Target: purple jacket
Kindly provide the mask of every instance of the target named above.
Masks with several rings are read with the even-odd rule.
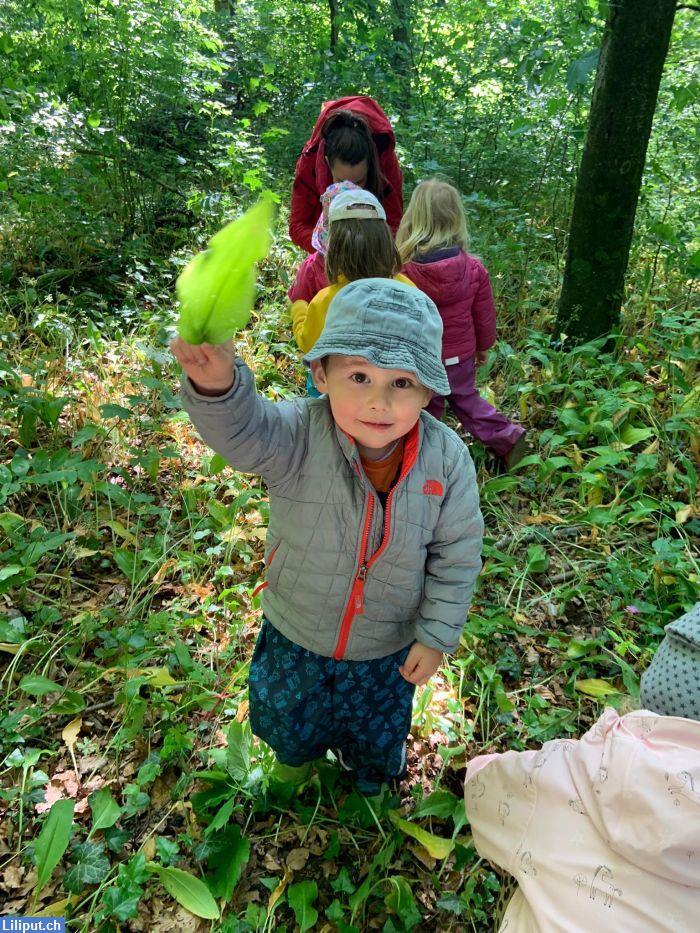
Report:
[[[487,350],[494,344],[496,333],[496,312],[488,273],[480,261],[462,250],[456,249],[440,250],[423,257],[423,261],[411,261],[404,266],[403,273],[436,304],[443,321],[443,359],[473,357],[477,350]]]

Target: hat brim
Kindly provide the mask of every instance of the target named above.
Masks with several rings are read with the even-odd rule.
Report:
[[[450,388],[443,362],[438,364],[434,358],[418,345],[399,338],[379,333],[364,333],[360,335],[326,335],[322,332],[320,337],[309,352],[303,358],[305,365],[331,354],[336,354],[361,357],[381,369],[395,369],[413,373],[424,386],[442,396],[450,395]]]

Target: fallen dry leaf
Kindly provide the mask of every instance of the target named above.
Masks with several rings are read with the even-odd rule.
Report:
[[[286,866],[293,871],[301,870],[309,859],[310,853],[309,849],[305,848],[296,848],[291,850],[286,859]]]

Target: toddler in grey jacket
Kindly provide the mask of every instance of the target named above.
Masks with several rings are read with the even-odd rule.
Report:
[[[275,403],[255,393],[253,375],[228,344],[191,346],[176,338],[171,348],[184,369],[182,402],[204,440],[238,470],[260,474],[268,485],[270,502],[262,628],[250,667],[250,714],[252,731],[270,744],[292,778],[308,774],[309,762],[331,749],[344,767],[355,772],[360,791],[375,794],[383,781],[403,774],[414,686],[425,684],[438,669],[444,653],[456,650],[479,570],[483,528],[473,463],[459,436],[424,411],[433,394],[447,394],[449,387],[441,356],[442,321],[433,302],[417,289],[389,279],[365,279],[347,285],[332,301],[323,332],[305,359],[322,396]]]

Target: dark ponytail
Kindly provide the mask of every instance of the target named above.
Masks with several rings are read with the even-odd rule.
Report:
[[[322,133],[325,143],[325,154],[328,164],[332,167],[334,161],[339,160],[354,166],[366,160],[368,168],[365,188],[381,200],[386,186],[386,180],[380,168],[377,148],[367,121],[360,115],[350,110],[341,109],[332,113],[325,122]]]

